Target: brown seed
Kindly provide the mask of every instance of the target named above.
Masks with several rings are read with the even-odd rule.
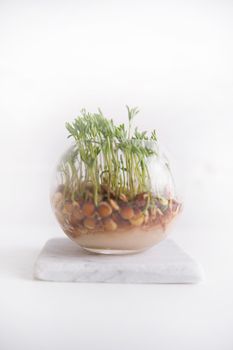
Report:
[[[84,221],[84,225],[86,228],[91,230],[95,228],[95,219],[93,218],[86,218]]]
[[[148,192],[140,192],[142,193],[138,193],[135,197],[135,199],[144,199],[148,198],[149,194]]]
[[[134,215],[134,210],[130,207],[123,207],[120,209],[120,213],[122,217],[123,218],[128,220],[131,219]]]
[[[117,229],[117,225],[114,220],[113,220],[110,218],[109,218],[105,220],[104,223],[104,227],[106,231],[113,231]]]
[[[116,201],[112,199],[110,199],[109,202],[113,210],[119,211],[120,208],[119,207]]]
[[[74,208],[80,208],[80,205],[78,201],[74,200],[72,204],[73,204]]]
[[[124,202],[128,202],[128,200],[125,194],[121,193],[119,196],[120,200],[122,200]]]
[[[75,226],[80,221],[84,218],[83,212],[78,208],[75,208],[71,215],[71,219],[70,220],[71,224]]]
[[[103,217],[107,217],[111,215],[112,213],[112,209],[110,205],[106,202],[102,202],[99,204],[98,211],[100,216]]]
[[[130,219],[130,223],[135,226],[140,226],[142,225],[144,221],[144,217],[143,213],[139,213],[135,215],[134,216],[134,217]]]
[[[113,212],[111,216],[111,217],[115,222],[119,222],[123,220],[124,220],[121,216],[119,212]]]
[[[74,208],[72,204],[73,203],[69,201],[65,203],[63,209],[63,214],[67,215],[71,215],[72,212]]]
[[[110,189],[107,185],[103,184],[101,186],[101,190],[103,194],[108,194],[112,197],[115,197],[115,192]]]
[[[95,207],[93,203],[92,202],[88,202],[84,204],[82,210],[83,210],[83,214],[88,217],[92,216],[95,210]]]
[[[135,197],[135,201],[137,205],[137,206],[141,208],[146,206],[148,200],[149,194],[148,192],[144,192],[137,194]]]

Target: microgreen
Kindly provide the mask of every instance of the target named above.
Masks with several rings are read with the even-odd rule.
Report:
[[[136,194],[150,189],[150,178],[147,166],[147,162],[148,158],[157,154],[151,145],[158,141],[154,130],[149,137],[146,131],[140,131],[136,128],[132,131],[132,122],[134,118],[139,112],[138,108],[130,108],[126,105],[128,116],[128,129],[125,124],[115,125],[112,119],[105,118],[100,108],[96,113],[92,114],[83,109],[80,115],[71,123],[66,123],[66,127],[69,133],[68,137],[73,137],[75,144],[69,154],[63,161],[61,165],[60,170],[62,181],[65,186],[72,194],[73,199],[77,193],[86,195],[87,185],[91,185],[93,190],[92,193],[96,206],[98,203],[98,194],[103,186],[108,189],[108,196],[112,190],[117,198],[122,193],[133,199]]]

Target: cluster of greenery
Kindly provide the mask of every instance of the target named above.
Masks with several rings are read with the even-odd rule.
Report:
[[[81,110],[81,115],[76,118],[73,123],[66,123],[66,127],[69,132],[69,137],[73,137],[75,144],[63,159],[60,166],[60,173],[62,177],[62,183],[66,186],[64,187],[72,193],[73,198],[80,193],[85,195],[87,188],[91,188],[95,203],[98,204],[99,193],[104,186],[108,192],[114,192],[117,199],[122,194],[126,194],[128,198],[132,198],[138,193],[146,191],[150,188],[150,176],[148,170],[148,158],[156,154],[156,142],[157,140],[155,130],[148,136],[146,131],[140,132],[136,127],[132,132],[132,120],[138,112],[137,108],[130,109],[127,105],[128,119],[128,128],[125,124],[115,125],[112,119],[105,118],[101,110],[93,114],[89,113],[85,110]]]

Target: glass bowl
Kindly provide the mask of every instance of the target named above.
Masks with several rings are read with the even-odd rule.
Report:
[[[56,173],[53,180],[51,194],[51,204],[56,217],[65,234],[85,250],[96,253],[109,254],[126,254],[139,252],[149,248],[158,243],[166,237],[170,223],[176,218],[180,211],[181,205],[176,196],[172,175],[166,158],[160,154],[156,141],[151,141],[128,139],[123,146],[116,143],[111,143],[107,140],[99,147],[97,141],[86,140],[77,141],[69,148],[61,158],[56,169]]]

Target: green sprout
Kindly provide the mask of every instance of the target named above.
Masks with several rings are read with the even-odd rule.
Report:
[[[140,131],[136,128],[132,131],[132,122],[134,118],[139,112],[138,108],[130,108],[126,106],[128,114],[128,129],[125,124],[115,125],[112,119],[106,119],[99,108],[97,112],[92,114],[83,109],[80,115],[71,123],[66,123],[66,127],[69,133],[68,137],[72,137],[75,143],[73,148],[63,160],[59,169],[62,181],[66,193],[70,192],[73,200],[78,196],[82,195],[86,200],[90,192],[97,206],[99,194],[103,188],[107,189],[108,198],[112,191],[117,199],[124,193],[130,200],[139,193],[150,190],[150,177],[147,164],[150,157],[156,155],[154,144],[158,141],[154,130],[149,137],[146,131]]]

